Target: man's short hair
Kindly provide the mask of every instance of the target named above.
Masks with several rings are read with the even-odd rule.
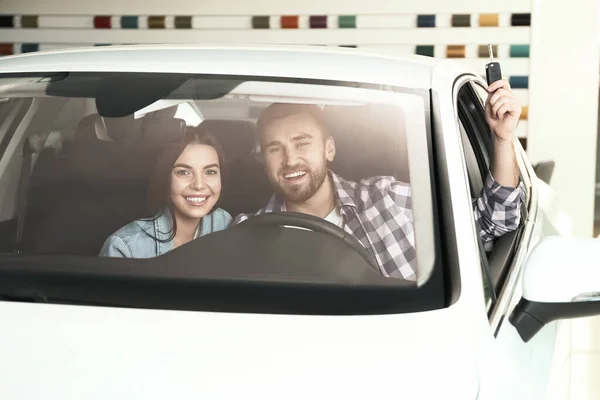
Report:
[[[325,117],[323,112],[319,106],[312,104],[280,103],[273,103],[262,112],[258,120],[256,129],[258,142],[260,145],[260,137],[263,133],[267,125],[276,120],[299,114],[307,114],[311,116],[317,124],[324,135],[324,139],[328,139],[329,135]]]

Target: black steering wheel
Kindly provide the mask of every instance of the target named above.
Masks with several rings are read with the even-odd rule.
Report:
[[[305,229],[330,235],[344,242],[360,254],[367,263],[379,273],[381,272],[376,261],[356,238],[341,228],[323,219],[307,214],[295,212],[269,212],[250,217],[238,225],[283,226],[291,226]]]

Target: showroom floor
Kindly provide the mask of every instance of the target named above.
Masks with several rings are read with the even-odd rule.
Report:
[[[600,317],[576,319],[564,324],[559,340],[571,340],[571,352],[562,362],[558,376],[553,383],[554,390],[550,396],[550,400],[600,400],[600,353]]]
[[[574,319],[564,327],[564,340],[571,340],[571,353],[565,360],[561,371],[559,388],[552,399],[584,400],[596,400],[600,399],[600,352],[600,317]],[[600,206],[596,212],[596,220],[594,226],[594,237],[598,237],[600,233]]]

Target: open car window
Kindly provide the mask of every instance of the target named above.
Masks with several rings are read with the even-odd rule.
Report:
[[[84,279],[67,293],[56,294],[62,301],[125,306],[148,306],[145,295],[107,298],[100,289],[81,298],[81,288],[101,282],[154,282],[159,293],[196,284],[205,288],[204,297],[190,309],[212,309],[210,295],[218,287],[289,289],[341,288],[366,291],[377,289],[397,295],[364,307],[363,312],[403,312],[440,307],[444,301],[437,249],[434,194],[432,182],[428,92],[356,83],[274,78],[180,74],[67,73],[0,77],[0,97],[18,102],[20,121],[6,135],[11,138],[0,159],[2,257],[0,261],[0,274],[5,273],[0,295],[17,299],[23,285],[40,284],[48,294],[56,290],[46,279]],[[328,171],[340,177],[355,200],[336,199],[346,222],[365,235],[355,242],[344,233],[344,224],[299,215],[272,217],[253,220],[252,215],[268,206],[277,191],[266,172],[264,148],[257,136],[257,119],[273,103],[317,106],[325,127],[335,144],[335,156],[327,165]],[[223,154],[220,164],[220,193],[214,194],[214,209],[223,210],[233,218],[249,215],[248,221],[213,232],[170,250],[155,216],[169,204],[162,202],[167,195],[158,176],[164,150],[185,140],[188,134],[201,128],[213,134]],[[134,221],[149,221],[149,235],[156,234],[157,257],[99,257],[108,237]],[[416,279],[410,281],[385,277],[377,269],[377,262],[402,253],[415,252]],[[334,306],[323,302],[311,312],[360,312],[361,308]],[[383,232],[389,225],[377,225],[380,218],[397,219],[413,225]],[[161,302],[155,298],[152,306],[185,308],[182,299]],[[134,239],[118,236],[124,250],[136,246]],[[295,307],[308,313],[306,300],[299,296]],[[369,224],[358,218],[352,224],[353,213],[366,214]],[[374,244],[370,238],[373,230],[385,240]],[[242,310],[228,299],[226,310]],[[406,248],[407,239],[399,234],[409,236],[415,248]],[[387,194],[381,200],[374,192]]]

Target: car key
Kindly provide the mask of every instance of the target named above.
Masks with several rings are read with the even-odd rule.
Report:
[[[488,49],[490,58],[490,62],[486,66],[486,77],[488,86],[494,82],[502,79],[502,75],[500,65],[498,62],[494,62],[492,45],[488,43]]]

